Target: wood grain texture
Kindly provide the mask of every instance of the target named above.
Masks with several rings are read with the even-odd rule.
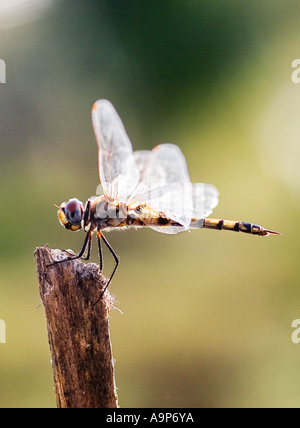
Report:
[[[99,267],[93,263],[86,264],[78,260],[71,261],[49,266],[55,260],[61,259],[66,254],[58,250],[49,250],[46,246],[37,248],[34,255],[37,269],[41,300],[44,305],[54,379],[54,386],[57,404],[58,408],[114,408],[118,407],[114,375],[114,366],[111,347],[108,315],[114,301],[107,290],[101,301],[93,306],[107,280],[99,271]]]

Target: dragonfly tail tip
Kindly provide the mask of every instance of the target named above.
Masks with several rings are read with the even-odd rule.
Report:
[[[263,234],[264,236],[275,235],[281,235],[281,233],[276,231],[273,231],[265,229]]]

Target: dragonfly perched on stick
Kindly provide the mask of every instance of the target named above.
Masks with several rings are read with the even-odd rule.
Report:
[[[79,258],[90,259],[92,237],[95,231],[97,237],[101,271],[103,267],[101,240],[107,246],[115,261],[115,266],[98,300],[100,300],[112,280],[119,263],[118,257],[102,232],[112,230],[131,227],[138,228],[148,227],[156,231],[169,234],[175,234],[194,228],[208,228],[212,229],[238,231],[261,236],[279,233],[248,222],[206,218],[212,213],[218,202],[219,191],[213,185],[200,183],[192,184],[190,178],[185,158],[179,147],[172,144],[160,144],[150,151],[133,151],[131,143],[121,120],[112,104],[108,100],[97,100],[92,109],[92,121],[98,146],[99,174],[104,194],[90,198],[85,205],[77,199],[71,199],[58,207],[58,217],[61,224],[68,230],[77,231],[82,228],[86,233],[85,241],[78,255],[68,256],[62,260],[55,261],[54,264]]]

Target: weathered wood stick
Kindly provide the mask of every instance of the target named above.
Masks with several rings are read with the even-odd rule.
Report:
[[[55,261],[67,256],[59,250],[49,250],[47,246],[37,248],[34,254],[37,269],[41,299],[45,309],[46,320],[54,378],[54,386],[57,404],[58,408],[114,408],[118,407],[117,397],[114,376],[114,366],[111,348],[108,315],[113,302],[108,291],[94,307],[93,303],[97,300],[107,280],[99,272],[98,266],[93,263],[86,264],[78,260],[48,266]]]

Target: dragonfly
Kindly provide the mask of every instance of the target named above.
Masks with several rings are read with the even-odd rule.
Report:
[[[77,199],[73,198],[57,207],[59,221],[67,230],[76,231],[83,229],[86,235],[82,248],[77,255],[70,255],[61,260],[57,260],[53,264],[81,258],[86,260],[90,259],[92,238],[96,234],[98,245],[100,272],[103,268],[103,257],[101,241],[104,243],[114,258],[115,266],[96,303],[101,299],[110,284],[119,264],[119,258],[102,232],[131,228],[149,228],[165,234],[176,234],[193,229],[203,228],[241,232],[260,236],[277,235],[281,234],[249,222],[207,218],[218,204],[219,193],[215,185],[191,182],[185,157],[178,146],[173,144],[161,144],[150,150],[133,151],[132,145],[121,120],[113,105],[108,100],[100,99],[94,103],[92,110],[92,122],[98,147],[98,156],[99,176],[103,191],[103,194],[89,198],[85,205]]]

